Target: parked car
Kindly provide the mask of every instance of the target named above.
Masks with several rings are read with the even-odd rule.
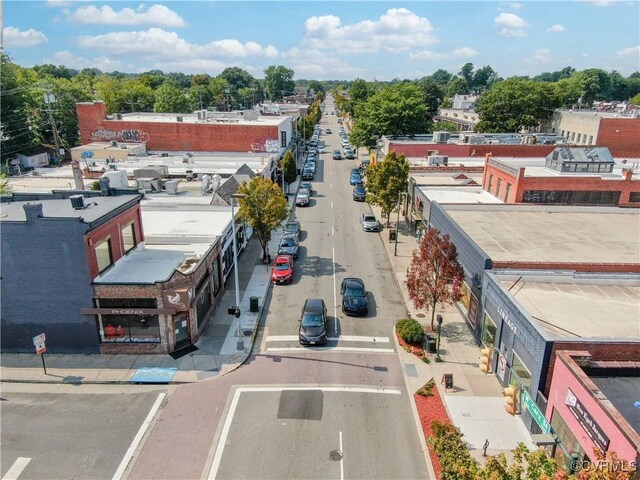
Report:
[[[360,278],[344,278],[341,284],[342,306],[342,312],[348,315],[355,316],[368,315],[368,298],[364,283]]]
[[[294,260],[298,258],[298,250],[299,244],[297,239],[295,235],[285,235],[281,238],[277,253],[279,255],[284,254],[293,256]]]
[[[283,228],[284,232],[284,234],[289,235],[295,235],[299,242],[300,230],[301,232],[301,227],[299,222],[295,220],[291,220],[291,221],[286,222]]]
[[[310,196],[313,194],[313,190],[311,182],[307,181],[302,181],[299,186],[300,189],[306,189],[309,191],[310,195]]]
[[[301,207],[310,205],[310,195],[308,190],[304,189],[299,189],[296,196],[296,206],[300,206]]]
[[[302,309],[299,328],[299,343],[303,345],[315,345],[326,344],[327,340],[328,319],[327,319],[325,302],[321,299],[311,298],[306,300]]]
[[[333,153],[332,158],[335,160],[340,160],[342,159],[342,155],[340,150],[334,150]]]
[[[314,173],[316,172],[317,168],[317,164],[315,160],[307,160],[307,161],[305,164],[304,168],[312,169]]]
[[[276,258],[272,268],[272,282],[275,284],[281,284],[292,283],[294,275],[294,258],[290,255],[278,255]]]
[[[381,225],[376,218],[374,214],[368,213],[362,213],[360,219],[361,225],[364,231],[371,232],[379,232],[381,229]]]
[[[355,155],[354,151],[350,148],[345,148],[345,155],[347,159],[355,159]]]
[[[327,150],[325,146],[322,146],[318,147],[318,152],[319,154],[326,153],[327,153]]]
[[[313,169],[305,168],[304,167],[302,174],[302,179],[307,180],[313,180],[314,174],[314,173]]]
[[[333,131],[329,128],[326,128],[325,133],[327,134],[331,134],[332,132]]]
[[[362,159],[360,163],[360,169],[363,171],[367,169],[370,165],[370,159],[368,158],[364,158],[366,159]]]
[[[362,178],[360,172],[358,171],[356,172],[352,172],[350,176],[350,185],[357,185],[357,184],[362,182]]]
[[[366,199],[366,189],[363,184],[358,184],[354,187],[353,192],[353,200],[356,201],[365,201]]]

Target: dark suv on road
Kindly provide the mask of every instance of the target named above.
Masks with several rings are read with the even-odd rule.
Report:
[[[327,343],[327,331],[328,323],[325,302],[321,299],[311,298],[306,300],[301,313],[299,331],[299,343],[303,345],[322,345]]]

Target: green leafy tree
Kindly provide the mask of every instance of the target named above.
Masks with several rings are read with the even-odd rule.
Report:
[[[213,96],[211,92],[206,85],[196,84],[189,89],[188,93],[189,109],[192,111],[204,109],[208,108],[212,104],[213,100]]]
[[[289,215],[288,201],[278,186],[269,179],[256,176],[249,182],[244,182],[238,189],[238,193],[246,196],[239,199],[238,217],[252,226],[256,234],[263,250],[263,261],[267,261],[269,257],[268,244],[271,239],[272,231],[277,228]]]
[[[189,112],[189,101],[183,89],[177,86],[169,80],[160,86],[155,92],[154,112],[165,113],[185,113]]]
[[[297,169],[295,159],[291,151],[292,150],[287,150],[282,160],[282,168],[285,182],[287,183],[287,187],[296,180],[297,176]]]
[[[355,116],[356,114],[356,106],[364,104],[373,92],[365,80],[359,78],[354,80],[349,89],[349,101],[346,102],[345,109],[350,115]]]
[[[369,98],[365,103],[356,107],[356,120],[351,137],[355,141],[354,145],[375,148],[377,138],[382,135],[412,135],[426,132],[430,125],[430,118],[428,109],[424,102],[423,91],[419,85],[406,83],[401,83],[391,86],[383,87]]]
[[[388,227],[391,213],[396,207],[399,207],[398,203],[401,193],[406,192],[408,187],[408,178],[410,166],[404,155],[398,155],[392,150],[381,162],[377,162],[368,168],[367,173],[367,194],[366,198],[367,202],[381,207],[383,217],[386,217]]]
[[[420,82],[422,87],[424,98],[424,102],[428,109],[429,121],[431,121],[438,111],[440,105],[444,98],[444,89],[432,79],[427,79]]]
[[[321,93],[325,94],[325,89],[321,82],[320,82],[316,80],[311,80],[309,83],[308,88],[313,90],[316,94]]]
[[[313,134],[314,127],[314,123],[308,118],[308,115],[302,115],[298,121],[298,130],[300,133],[300,135],[305,141],[310,139]]]
[[[640,106],[640,93],[630,99],[630,103],[634,105]]]
[[[436,123],[435,122],[433,130],[436,131],[445,131],[453,133],[459,133],[460,131],[460,127],[456,123],[448,121],[440,121]]]
[[[476,110],[479,114],[481,119],[476,129],[481,132],[519,132],[520,130],[538,126],[540,122],[550,118],[554,110],[560,103],[556,96],[554,87],[550,84],[514,77],[495,84],[490,90],[479,97],[476,106]]]
[[[550,84],[554,90],[554,94],[558,102],[558,107],[570,108],[577,103],[582,93],[581,87],[577,77],[571,77],[569,78],[564,78],[555,83]]]
[[[294,70],[281,65],[277,66],[269,66],[264,70],[265,76],[264,80],[266,90],[270,99],[273,100],[281,100],[285,94],[289,94],[294,91],[295,83],[293,80],[294,74]]]
[[[471,86],[473,85],[474,75],[474,67],[473,63],[468,63],[464,64],[459,73],[460,78],[461,77],[466,81],[467,85]]]
[[[253,76],[248,72],[238,67],[228,67],[223,70],[219,75],[219,77],[225,79],[228,85],[234,89],[238,90],[242,88],[250,87],[254,84],[255,80]]]
[[[443,69],[438,69],[431,75],[427,78],[432,80],[438,84],[444,86],[448,84],[452,79],[453,75],[449,72]]]
[[[466,79],[459,77],[454,77],[449,83],[447,87],[447,94],[450,98],[457,94],[464,95],[470,93],[470,86]]]
[[[10,195],[12,191],[12,187],[11,186],[8,182],[7,176],[5,172],[0,172],[0,195]]]
[[[139,81],[139,79],[126,79],[119,82],[119,88],[115,95],[116,106],[115,109],[116,112],[149,112],[153,111],[155,100],[155,93],[152,88]]]
[[[154,90],[158,88],[166,81],[166,77],[164,73],[160,70],[153,70],[146,72],[142,73],[138,78],[139,81],[146,85]]]
[[[464,278],[464,271],[458,260],[457,248],[447,235],[441,236],[438,230],[434,228],[429,228],[421,241],[418,249],[413,251],[412,258],[408,271],[406,283],[409,297],[416,309],[425,309],[431,312],[431,329],[435,330],[435,310],[437,305],[452,305],[460,299],[461,295],[460,288]]]
[[[211,80],[211,76],[207,74],[194,74],[191,78],[191,86],[207,86]]]
[[[491,85],[497,81],[497,73],[489,66],[485,66],[475,71],[471,84],[474,90],[482,92],[488,89]]]
[[[575,74],[580,84],[582,92],[582,104],[591,106],[595,100],[606,100],[610,98],[611,86],[611,80],[608,73],[602,69],[592,68],[579,72]]]

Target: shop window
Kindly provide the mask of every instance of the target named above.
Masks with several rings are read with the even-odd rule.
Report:
[[[529,391],[531,383],[531,376],[530,372],[515,352],[514,351],[513,358],[510,373],[510,378],[509,385],[517,385],[528,391]]]
[[[501,189],[502,180],[499,178],[498,177],[497,184],[496,192],[495,196],[499,198]]]
[[[196,308],[197,328],[200,329],[204,320],[212,305],[211,294],[211,288],[208,282],[202,290],[201,294],[197,296],[196,301]]]
[[[506,184],[506,188],[504,200],[506,202],[508,202],[509,192],[510,194],[511,185],[512,184],[508,183]]]
[[[218,295],[217,294],[221,286],[220,276],[219,257],[216,257],[213,263],[213,270],[212,277],[213,275],[214,294]]]
[[[563,465],[569,470],[570,462],[574,460],[573,454],[578,455],[575,459],[581,462],[586,456],[584,450],[558,411],[554,408],[552,411],[550,423],[552,431],[558,438],[558,446],[561,447],[556,449],[556,454],[555,459],[559,465]]]
[[[497,328],[495,323],[488,314],[485,313],[484,318],[482,334],[482,342],[485,347],[495,347],[496,337]]]
[[[493,181],[493,176],[491,173],[489,176],[488,190],[491,194],[491,192]]]
[[[133,249],[136,245],[136,239],[134,225],[132,222],[121,229],[123,241],[123,245],[125,253],[126,253]]]
[[[592,145],[593,143],[593,135],[590,135],[588,141],[588,145]]]
[[[629,201],[630,202],[636,203],[640,202],[640,192],[630,192]]]
[[[459,302],[461,304],[464,306],[463,310],[465,314],[469,311],[468,310],[470,304],[471,292],[466,282],[463,281],[461,285],[460,290],[461,296]]]
[[[103,272],[112,265],[113,261],[112,253],[111,240],[109,236],[96,244],[94,248],[96,256],[98,267],[99,273]]]
[[[155,314],[102,314],[98,315],[100,334],[101,340],[106,343],[113,343],[150,342],[155,343],[160,342],[160,337],[159,316]],[[96,306],[100,308],[139,309],[156,309],[156,299],[96,299]]]

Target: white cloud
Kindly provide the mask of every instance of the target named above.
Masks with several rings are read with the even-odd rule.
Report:
[[[189,60],[172,60],[156,62],[149,68],[144,68],[140,71],[145,71],[151,69],[157,69],[165,71],[177,71],[189,74],[190,73],[206,73],[217,74],[223,71],[226,67],[231,66],[217,60],[205,59],[193,59]],[[246,70],[243,66],[242,68]]]
[[[153,27],[143,31],[114,32],[93,36],[81,36],[76,39],[79,47],[96,51],[103,51],[111,55],[119,55],[131,57],[139,57],[140,60],[149,59],[156,61],[163,59],[174,62],[177,57],[180,61],[195,60],[202,60],[222,57],[233,58],[241,58],[253,56],[271,58],[278,56],[278,50],[271,45],[264,47],[254,42],[242,43],[236,40],[228,39],[217,40],[204,44],[191,44],[179,37],[177,33]]]
[[[521,28],[527,26],[527,22],[521,17],[517,15],[510,13],[501,13],[493,20],[496,26],[508,28]]]
[[[67,12],[67,18],[70,22],[78,24],[126,25],[136,25],[147,24],[174,27],[182,27],[186,26],[186,22],[174,11],[163,5],[156,4],[148,7],[141,5],[135,10],[131,8],[124,8],[118,11],[109,6],[105,5],[98,7],[94,5],[90,5],[79,7],[73,12]]]
[[[107,57],[97,57],[90,59],[75,55],[68,51],[59,51],[54,53],[52,57],[42,63],[48,63],[60,65],[65,65],[66,67],[80,70],[84,68],[97,68],[104,72],[110,72],[123,69],[123,65],[120,61],[115,61]]]
[[[636,47],[631,47],[620,50],[616,52],[616,55],[619,56],[624,57],[628,56],[635,57],[636,60],[640,55],[640,46],[634,46]]]
[[[551,53],[549,49],[538,49],[533,55],[526,60],[529,63],[537,64],[541,64],[548,63],[551,57]]]
[[[376,20],[364,20],[357,23],[343,25],[339,17],[333,15],[309,17],[304,24],[304,38],[302,42],[303,47],[325,51],[330,50],[345,54],[354,54],[384,50],[392,52],[405,51],[412,48],[430,45],[437,42],[431,22],[427,18],[418,16],[406,8],[393,8],[388,10]]]
[[[410,54],[410,59],[415,60],[440,60],[445,59],[454,58],[458,59],[463,58],[465,59],[474,57],[478,55],[477,51],[471,48],[467,47],[462,47],[464,48],[455,49],[450,52],[437,52],[426,50]]]
[[[47,38],[44,33],[36,30],[35,29],[21,30],[15,27],[5,27],[3,30],[3,39],[6,47],[33,47],[47,42]]]
[[[511,29],[503,28],[500,32],[501,35],[507,37],[521,37],[525,36],[525,34],[524,30],[520,29]]]
[[[374,67],[366,68],[356,67],[347,63],[339,57],[329,56],[321,50],[307,49],[296,47],[282,53],[282,57],[286,59],[288,64],[295,72],[296,78],[311,78],[321,80],[349,79],[358,78],[373,78],[374,73]],[[260,72],[258,76],[262,76],[264,72]]]
[[[547,31],[556,33],[558,32],[562,32],[566,31],[565,27],[560,24],[555,24],[547,28]]]
[[[582,58],[588,58],[589,56],[590,55],[586,52],[583,52],[581,55]]]

